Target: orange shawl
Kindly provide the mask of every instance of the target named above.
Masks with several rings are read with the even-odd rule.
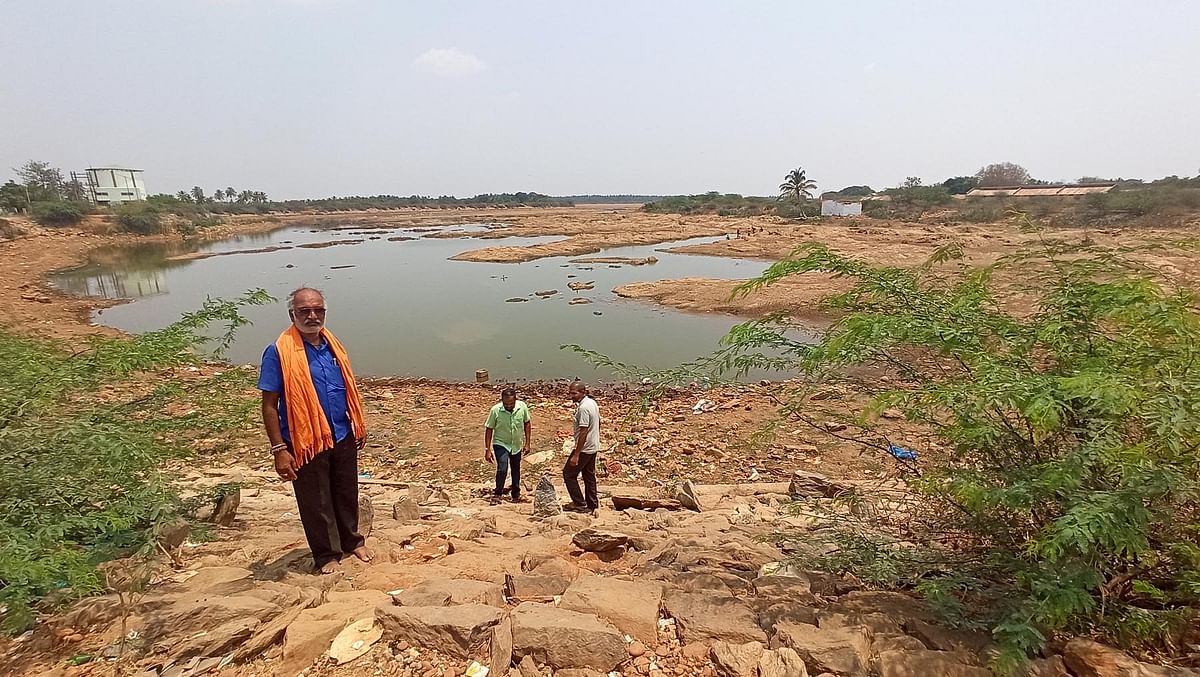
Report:
[[[322,409],[312,380],[304,345],[304,339],[294,325],[281,334],[275,343],[280,359],[286,403],[286,413],[296,466],[300,467],[322,451],[332,448],[335,443],[330,425]],[[346,386],[348,411],[352,426],[352,433],[356,440],[362,440],[366,434],[361,397],[344,347],[329,330],[323,328],[322,333],[339,365]]]

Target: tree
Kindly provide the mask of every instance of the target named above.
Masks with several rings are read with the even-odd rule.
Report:
[[[204,204],[207,200],[207,199],[202,188],[198,186],[194,186],[190,191],[193,198],[196,204]]]
[[[175,196],[180,202],[187,203],[193,203],[194,201],[193,195],[183,190],[177,192]]]
[[[979,185],[979,181],[977,177],[973,176],[960,176],[947,179],[941,184],[951,195],[965,194]]]
[[[1114,181],[1110,179],[1106,179],[1094,176],[1084,176],[1077,179],[1077,183],[1083,184],[1094,183],[1108,183]]]
[[[221,189],[217,189],[212,196],[215,201],[224,201],[226,193]]]
[[[922,186],[922,179],[919,177],[911,176],[906,178],[904,182],[902,187],[907,188],[914,188]]]
[[[784,181],[779,187],[781,199],[790,197],[793,201],[798,202],[812,198],[812,192],[817,186],[816,182],[806,177],[805,169],[797,168],[787,174]]]
[[[48,201],[66,198],[66,183],[60,169],[52,167],[46,162],[30,160],[19,167],[14,169],[20,182],[30,191],[30,200],[35,201]]]
[[[1025,185],[1031,183],[1032,178],[1029,172],[1022,166],[1008,162],[988,164],[979,170],[976,175],[979,187],[1014,186]]]
[[[231,186],[227,186],[225,190],[226,199],[231,202],[233,202],[237,195],[237,191]]]
[[[30,208],[29,200],[27,199],[26,188],[11,179],[0,186],[0,211],[18,212],[26,210]]]

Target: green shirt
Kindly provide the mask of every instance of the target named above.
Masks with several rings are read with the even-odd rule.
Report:
[[[500,445],[506,448],[510,454],[519,454],[525,445],[525,436],[524,427],[527,422],[532,421],[528,406],[522,401],[518,400],[511,412],[505,409],[502,403],[497,403],[491,410],[484,426],[493,430],[493,445]]]

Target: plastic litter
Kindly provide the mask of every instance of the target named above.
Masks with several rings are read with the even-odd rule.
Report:
[[[889,451],[893,457],[899,460],[906,461],[915,461],[919,458],[917,452],[907,448],[894,445],[889,445]]]

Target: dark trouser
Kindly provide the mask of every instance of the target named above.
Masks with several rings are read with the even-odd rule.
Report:
[[[493,449],[497,467],[495,495],[499,496],[503,494],[508,471],[510,466],[512,471],[512,488],[511,492],[513,499],[518,499],[520,495],[520,472],[522,453],[512,454],[503,446],[496,444]]]
[[[365,539],[358,533],[358,488],[357,449],[353,435],[349,435],[332,448],[318,454],[298,470],[293,485],[299,513],[315,565],[318,569],[331,561],[340,560],[343,556],[364,545]]]
[[[581,453],[578,465],[571,465],[568,461],[563,470],[563,479],[573,504],[580,507],[585,506],[590,510],[595,510],[599,508],[596,472],[595,467],[597,454]],[[582,475],[585,493],[581,493],[577,479]]]

